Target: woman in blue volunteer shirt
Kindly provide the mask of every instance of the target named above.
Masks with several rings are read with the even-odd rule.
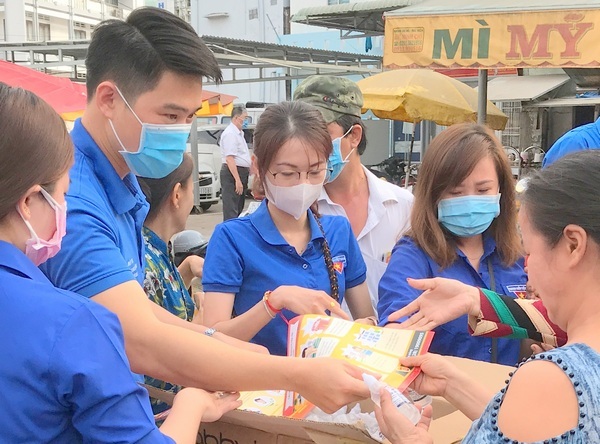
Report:
[[[424,157],[415,191],[415,202],[411,218],[412,230],[398,242],[393,251],[389,265],[380,282],[378,310],[381,325],[396,327],[397,323],[388,323],[388,316],[413,301],[421,292],[408,285],[407,278],[421,278],[444,277],[458,280],[464,283],[514,296],[524,294],[527,280],[521,253],[521,244],[517,228],[514,183],[506,156],[498,141],[486,127],[470,123],[451,126],[433,140]],[[435,353],[510,364],[518,362],[520,342],[508,339],[494,339],[469,336],[466,315],[438,327],[430,349]]]
[[[196,389],[184,389],[177,396],[171,413],[160,430],[155,427],[146,391],[135,383],[124,349],[123,333],[117,317],[99,305],[74,293],[55,288],[37,267],[59,251],[66,231],[66,204],[64,196],[69,184],[68,170],[73,163],[73,146],[62,120],[48,105],[32,93],[0,84],[0,189],[5,190],[0,195],[0,335],[5,339],[0,358],[0,381],[4,381],[3,394],[0,398],[0,428],[3,442],[49,443],[108,442],[164,443],[173,441],[195,443],[199,420],[216,420],[226,411],[239,405],[235,395],[218,396]]]
[[[332,314],[348,318],[339,305],[345,297],[354,318],[366,322],[375,322],[365,281],[366,268],[348,220],[338,216],[319,216],[310,209],[320,195],[327,173],[327,160],[332,150],[332,142],[321,114],[316,108],[301,102],[284,102],[267,108],[261,116],[254,134],[254,165],[267,197],[256,211],[247,217],[231,220],[217,226],[208,245],[203,277],[205,323],[229,335],[266,346],[272,354],[285,355],[287,342],[287,321],[298,314]]]

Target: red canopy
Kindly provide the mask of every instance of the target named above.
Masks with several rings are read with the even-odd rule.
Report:
[[[87,96],[85,84],[76,83],[67,78],[43,73],[31,68],[13,63],[0,60],[0,81],[14,87],[20,87],[35,93],[49,104],[66,120],[74,120],[82,114],[86,107]],[[229,112],[236,97],[229,95],[211,91],[203,90],[202,95],[203,106],[201,115],[220,114]]]
[[[69,112],[84,111],[87,98],[85,85],[76,83],[67,78],[54,76],[37,71],[31,68],[0,60],[0,81],[14,87],[20,87],[35,93],[49,104],[60,114]]]

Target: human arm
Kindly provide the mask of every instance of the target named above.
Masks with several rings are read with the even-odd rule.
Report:
[[[409,279],[408,283],[413,287],[424,291],[419,297],[401,309],[390,315],[389,319],[394,321],[409,316],[411,316],[397,326],[400,328],[430,330],[438,326],[451,321],[465,314],[469,314],[469,331],[476,336],[529,338],[555,346],[566,343],[566,334],[557,326],[550,321],[542,302],[515,298],[498,294],[486,289],[479,289],[456,280],[440,278],[418,280]]]
[[[177,385],[200,387],[213,391],[229,391],[279,389],[295,391],[327,411],[332,412],[351,402],[366,398],[368,391],[357,368],[340,363],[336,360],[308,360],[274,357],[235,348],[186,328],[159,321],[153,311],[152,306],[135,277],[110,223],[101,221],[87,210],[92,204],[87,201],[83,204],[72,198],[68,200],[69,208],[67,231],[60,253],[45,264],[44,271],[54,284],[62,288],[68,288],[88,297],[96,296],[98,301],[119,317],[124,333],[126,350],[131,370]],[[178,323],[192,324],[179,319]],[[77,193],[77,185],[70,189]],[[135,237],[132,242],[137,245]]]
[[[189,426],[194,424],[198,425],[202,422],[213,422],[218,420],[223,414],[236,408],[242,404],[239,398],[239,393],[209,393],[201,389],[189,388],[184,388],[175,396],[172,407],[167,417],[160,428],[160,431],[175,440],[176,444],[187,443],[193,444],[197,442],[198,426],[194,427]]]
[[[235,181],[235,192],[241,195],[243,191],[243,185],[241,179],[237,170],[237,166],[235,162],[235,157],[230,155],[225,157],[226,163],[228,168],[232,175]]]
[[[260,285],[258,290],[249,295],[241,293],[242,285],[252,278],[255,284],[262,270],[253,269],[249,271],[248,255],[243,252],[248,241],[242,236],[236,236],[225,223],[217,226],[212,236],[207,251],[203,280],[203,286],[205,290],[204,317],[206,324],[237,338],[250,341],[265,325],[271,322],[276,313],[284,308],[296,314],[326,314],[326,310],[345,319],[348,318],[337,302],[333,301],[330,296],[323,291],[288,285],[281,285],[275,288],[264,288]],[[243,310],[237,310],[236,316],[232,319],[235,297],[244,299],[237,302],[245,305]],[[263,295],[269,290],[268,301],[263,301]],[[284,277],[278,279],[277,282],[286,281]],[[266,245],[265,249],[274,248]]]
[[[521,442],[540,442],[551,439],[577,427],[579,420],[579,402],[573,384],[566,373],[556,364],[540,357],[521,366],[513,375],[498,411],[498,428],[503,434]]]
[[[541,300],[517,299],[495,293],[485,289],[480,289],[480,312],[475,316],[469,316],[469,330],[473,335],[486,336],[502,336],[516,338],[529,338],[553,347],[564,345],[567,340],[567,334],[549,319],[546,308]]]
[[[437,277],[428,279],[407,279],[407,283],[413,288],[422,291],[421,295],[402,308],[390,314],[388,318],[391,323],[402,319],[406,319],[398,324],[398,328],[407,329],[429,330],[467,314],[472,315],[478,315],[480,310],[480,293],[478,288],[463,283],[457,280]]]
[[[251,308],[233,318],[231,317],[235,294],[212,292],[206,292],[204,304],[204,322],[208,325],[213,327],[226,334],[241,340],[250,341],[281,309],[287,309],[297,314],[317,314],[328,315],[328,312],[344,319],[348,319],[348,315],[341,309],[340,304],[336,302],[324,291],[308,289],[296,286],[280,286],[270,293],[268,297],[268,303],[262,299]]]
[[[202,324],[192,322],[188,322],[176,316],[167,310],[157,304],[151,303],[150,306],[153,313],[159,321],[167,324],[190,330],[195,332],[204,334],[208,328],[205,320]],[[249,343],[243,340],[238,339],[220,331],[218,331],[212,334],[213,338],[235,347],[261,353],[268,353],[267,349],[261,345]]]
[[[407,367],[420,367],[421,371],[415,380],[411,383],[411,387],[417,392],[425,395],[442,396],[472,420],[479,418],[492,397],[495,393],[473,380],[472,376],[461,371],[440,355],[428,354],[411,357],[404,357],[400,359],[400,364]]]
[[[380,325],[393,328],[398,326],[397,321],[403,319],[397,319],[391,322],[388,318],[391,314],[399,310],[409,304],[419,296],[421,292],[408,285],[407,278],[411,277],[428,278],[432,274],[427,257],[423,251],[417,247],[411,239],[404,236],[394,248],[388,265],[379,283],[379,298],[377,308]]]
[[[346,289],[345,298],[353,318],[357,322],[361,323],[377,325],[377,322],[369,294],[367,284],[368,283],[364,282],[351,288]]]
[[[135,296],[135,281],[99,295],[94,299],[116,313],[123,326],[127,354],[133,371],[184,386],[199,387],[213,391],[221,390],[228,391],[278,389],[292,390],[300,393],[307,399],[329,412],[333,412],[345,404],[368,396],[368,391],[361,379],[360,369],[332,359],[319,359],[305,360],[259,354],[232,347],[201,334],[162,322]],[[140,288],[141,299],[148,301]]]
[[[181,264],[177,268],[181,276],[186,288],[189,288],[191,284],[193,278],[201,278],[204,264],[204,258],[196,255],[190,255],[183,260]]]
[[[391,444],[433,444],[433,439],[427,432],[432,419],[433,410],[430,404],[423,409],[419,423],[415,426],[397,410],[392,401],[390,393],[383,388],[380,392],[380,400],[381,408],[375,405],[374,409],[376,418],[381,431]]]
[[[369,293],[369,289],[366,280],[367,268],[361,250],[348,220],[344,218],[338,218],[339,221],[344,224],[347,238],[346,254],[344,254],[346,261],[342,275],[345,281],[345,291],[344,298],[352,315],[352,317],[356,322],[377,325],[377,321]],[[333,253],[334,258],[339,253]]]

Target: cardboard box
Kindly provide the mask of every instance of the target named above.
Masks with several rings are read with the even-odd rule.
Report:
[[[342,424],[321,423],[288,418],[267,416],[256,413],[236,410],[228,413],[218,422],[210,424],[202,424],[197,442],[203,444],[339,444],[376,443],[359,424],[354,426]],[[435,398],[433,403],[434,417],[430,429],[435,444],[452,444],[458,442],[465,436],[471,425],[471,421],[453,406],[443,399]],[[460,358],[448,358],[457,366],[473,376],[473,380],[479,382],[494,391],[500,390],[504,385],[509,373],[514,368]],[[364,412],[369,408],[370,402],[361,403]]]

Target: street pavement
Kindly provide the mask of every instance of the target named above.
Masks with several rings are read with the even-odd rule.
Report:
[[[218,204],[211,206],[208,210],[201,214],[193,214],[188,217],[186,229],[189,229],[198,231],[207,239],[209,239],[213,232],[216,225],[223,221],[222,204],[220,201]],[[250,199],[246,199],[245,208],[246,209],[252,200]]]

